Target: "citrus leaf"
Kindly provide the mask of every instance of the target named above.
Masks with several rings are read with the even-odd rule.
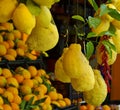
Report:
[[[34,104],[35,105],[39,105],[39,104],[44,102],[46,99],[46,97],[39,100],[36,100]]]
[[[109,8],[109,13],[108,14],[112,17],[120,21],[120,13],[115,9]]]
[[[90,32],[87,34],[87,38],[97,37],[96,33],[92,32]]]
[[[105,40],[103,41],[102,42],[102,43],[105,47],[107,51],[110,56],[111,59],[112,56],[112,50],[116,51],[116,49],[115,45],[110,42],[111,41]]]
[[[98,10],[98,6],[94,0],[88,0],[88,1],[94,9],[95,11]]]
[[[105,4],[101,4],[100,7],[100,16],[101,16],[109,12],[109,11],[106,5]]]
[[[90,40],[88,43],[87,41],[86,48],[86,55],[87,59],[89,59],[93,53],[94,49],[94,46],[92,42]]]
[[[105,50],[106,48],[108,55],[109,53],[110,58],[112,58],[112,51],[108,45],[107,41],[102,41],[102,43],[105,47]]]
[[[27,102],[24,100],[23,99],[20,105],[20,110],[25,110],[25,107]]]
[[[111,23],[110,22],[110,26],[108,30],[112,33],[115,34],[116,30],[115,26]]]
[[[104,31],[99,34],[98,36],[108,35],[109,36],[114,36],[115,34],[108,30],[109,31]]]
[[[40,11],[40,7],[31,0],[27,0],[26,5],[31,13],[36,16],[39,15]]]
[[[90,27],[91,29],[91,27],[96,28],[98,25],[99,27],[99,25],[101,21],[101,19],[96,17],[93,17],[89,16],[88,19],[88,23]]]
[[[81,22],[85,22],[84,18],[82,16],[78,15],[73,15],[72,18],[78,20],[83,21]]]

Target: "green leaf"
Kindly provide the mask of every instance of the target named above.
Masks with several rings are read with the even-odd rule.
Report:
[[[23,99],[20,105],[20,110],[25,110],[25,107],[27,102],[24,100]]]
[[[114,44],[113,44],[108,40],[103,40],[102,43],[105,47],[107,51],[110,56],[111,59],[112,56],[112,50],[116,51],[116,48]]]
[[[31,97],[29,101],[28,100],[27,105],[32,105],[34,99],[34,95],[33,97]]]
[[[115,34],[116,30],[115,26],[111,23],[110,22],[110,26],[108,30],[112,33]]]
[[[92,32],[90,32],[87,34],[87,38],[97,37],[96,33]]]
[[[108,14],[112,17],[120,21],[120,13],[115,9],[109,8],[109,13]]]
[[[39,105],[39,104],[44,102],[46,99],[46,97],[39,100],[36,100],[34,104],[35,105]]]
[[[105,4],[101,4],[100,7],[100,16],[101,16],[109,12],[109,11],[106,5]]]
[[[93,17],[89,16],[88,19],[88,23],[90,27],[91,29],[91,27],[96,28],[98,25],[99,27],[100,22],[101,24],[101,19],[96,17]]]
[[[78,20],[83,21],[81,22],[85,22],[84,18],[82,16],[78,15],[73,15],[72,18]]]
[[[39,6],[32,1],[34,0],[27,0],[26,5],[30,11],[33,15],[38,16],[40,12],[40,6]]]
[[[116,35],[112,32],[108,30],[109,31],[104,31],[99,34],[98,36],[109,35],[107,36],[112,36]]]
[[[96,0],[88,0],[88,1],[94,9],[95,11],[98,10],[98,6],[96,2],[94,1]]]
[[[90,58],[94,51],[94,46],[92,42],[90,40],[88,43],[87,41],[86,48],[86,56],[88,60]]]

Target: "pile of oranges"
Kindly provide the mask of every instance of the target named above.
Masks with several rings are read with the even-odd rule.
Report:
[[[71,104],[71,102],[69,98],[63,96],[61,93],[57,92],[56,88],[52,85],[48,75],[44,69],[37,69],[35,66],[31,65],[30,65],[26,68],[25,68],[21,66],[16,67],[15,70],[11,70],[7,68],[0,68],[0,110],[51,110],[56,106],[61,108],[72,105]]]
[[[87,105],[81,105],[79,106],[79,110],[111,110],[111,107],[109,105],[105,104],[98,107],[95,106],[90,104],[85,104]]]
[[[0,23],[0,60],[5,59],[9,61],[13,61],[17,59],[19,57],[26,57],[32,60],[36,60],[39,55],[39,53],[34,51],[35,50],[28,50],[28,46],[25,43],[28,37],[28,35],[19,31],[20,30],[15,29],[14,25],[12,25],[14,24],[10,22],[6,22],[4,23]]]

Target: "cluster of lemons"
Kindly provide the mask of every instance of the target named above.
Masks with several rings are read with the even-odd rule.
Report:
[[[44,69],[37,69],[35,66],[31,65],[27,67],[27,69],[21,66],[16,67],[14,71],[9,70],[11,69],[5,68],[0,68],[0,110],[20,110],[24,109],[28,110],[52,110],[53,106],[63,107],[70,106],[71,104],[71,102],[69,98],[63,96],[61,93],[57,92],[56,88],[52,85],[50,79],[49,81],[49,76]],[[26,105],[29,108],[28,106],[34,106],[33,108],[27,109],[26,109]],[[25,104],[27,105],[21,104],[23,103],[27,102],[29,103],[29,105]],[[29,102],[33,97],[32,103]],[[37,104],[34,103],[38,102],[37,103]]]
[[[38,56],[38,54],[33,51],[29,51],[28,48],[27,44],[25,44],[25,42],[28,36],[27,34],[23,33],[18,30],[14,28],[13,23],[9,22],[4,22],[6,23],[1,23],[0,26],[0,32],[1,30],[0,37],[0,60],[5,59],[10,60],[8,61],[13,61],[17,59],[19,57],[26,57],[32,60],[36,60]]]

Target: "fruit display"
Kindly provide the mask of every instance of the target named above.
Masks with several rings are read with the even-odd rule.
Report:
[[[11,70],[7,68],[0,68],[0,107],[1,110],[52,110],[52,108],[57,107],[61,108],[66,107],[71,105],[71,102],[69,98],[63,96],[61,93],[57,92],[57,91],[51,83],[49,76],[44,69],[37,69],[35,66],[31,65],[26,68],[25,68],[21,66],[16,67],[15,70]]]
[[[33,51],[28,49],[28,47],[26,43],[25,42],[28,36],[27,34],[21,32],[20,30],[16,29],[15,28],[13,23],[9,22],[4,22],[6,23],[1,23],[0,26],[0,32],[1,30],[0,35],[0,58],[1,62],[3,60],[14,61],[21,58],[27,58],[31,60],[35,60],[39,57],[37,56],[40,56],[40,52]]]

